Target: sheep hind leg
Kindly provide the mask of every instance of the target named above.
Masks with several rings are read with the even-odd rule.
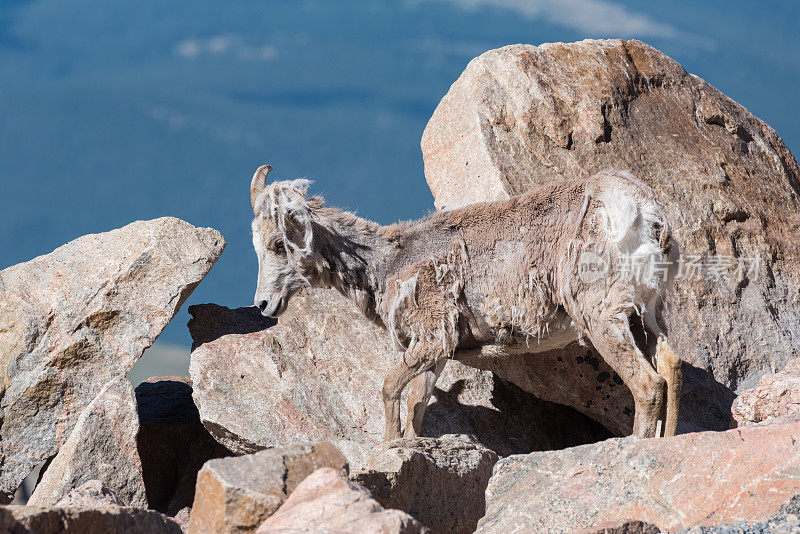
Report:
[[[408,414],[406,426],[403,437],[418,437],[421,433],[423,418],[436,383],[448,360],[443,358],[436,362],[435,366],[431,369],[422,373],[412,380],[409,386],[409,391],[407,401]]]
[[[666,407],[664,415],[665,420],[664,431],[664,437],[674,436],[676,431],[682,385],[682,361],[673,350],[669,344],[666,334],[661,328],[656,319],[656,303],[654,298],[643,317],[647,329],[656,337],[656,343],[653,355],[653,361],[657,371],[666,381],[667,393]]]
[[[672,349],[665,336],[659,334],[656,346],[655,357],[656,369],[659,375],[665,379],[667,392],[665,416],[664,436],[667,437],[676,435],[677,422],[682,382],[681,360]]]
[[[636,345],[630,330],[628,318],[623,312],[610,317],[606,316],[586,325],[587,335],[595,348],[620,377],[633,394],[635,407],[633,434],[642,437],[655,437],[658,431],[659,421],[664,407],[665,379],[661,377]]]
[[[435,364],[435,360],[414,359],[412,364],[406,364],[407,351],[402,361],[395,365],[385,378],[382,392],[385,412],[385,441],[391,441],[402,437],[402,428],[400,416],[400,401],[402,392],[408,383],[417,376],[426,371]]]

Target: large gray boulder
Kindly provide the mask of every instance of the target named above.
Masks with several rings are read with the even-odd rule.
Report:
[[[368,321],[350,302],[336,292],[322,289],[296,295],[277,324],[262,317],[256,308],[230,309],[214,305],[191,306],[189,328],[194,340],[190,369],[195,403],[205,426],[218,441],[240,455],[268,447],[306,442],[329,441],[337,445],[354,466],[359,464],[374,446],[383,441],[384,419],[381,391],[383,380],[398,358],[385,330]],[[501,454],[565,447],[608,437],[606,429],[569,408],[545,403],[498,379],[489,372],[469,368],[451,361],[440,379],[423,425],[423,435],[436,437],[445,434],[474,434],[482,444]]]
[[[451,209],[475,202],[502,199],[562,178],[584,178],[611,166],[629,170],[653,188],[665,207],[687,269],[700,264],[699,276],[688,269],[667,298],[666,321],[673,346],[686,363],[679,431],[727,427],[734,389],[751,385],[761,373],[777,370],[800,351],[800,167],[775,131],[734,101],[656,49],[636,40],[588,40],[580,42],[506,46],[474,58],[438,105],[422,136],[426,178],[439,209]],[[613,427],[608,419],[629,423],[629,417],[619,411],[619,402],[593,401],[588,410],[582,393],[569,394],[547,386],[554,381],[546,365],[527,373],[524,365],[537,365],[535,356],[507,366],[500,375],[518,384],[520,373],[539,382],[521,386],[544,399],[567,404]]]
[[[150,346],[221,254],[225,243],[217,230],[195,227],[174,217],[140,221],[109,232],[83,236],[45,255],[0,271],[4,290],[0,295],[0,419],[0,502],[9,502],[15,490],[35,466],[53,457],[67,440],[83,412],[110,382],[126,375],[145,349]]]

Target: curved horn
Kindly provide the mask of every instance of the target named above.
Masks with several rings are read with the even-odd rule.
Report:
[[[255,204],[258,197],[265,189],[267,175],[272,171],[272,167],[269,165],[263,165],[257,169],[252,179],[250,187],[251,205],[255,212]]]

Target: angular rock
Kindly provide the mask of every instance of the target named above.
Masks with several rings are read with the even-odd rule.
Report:
[[[173,217],[140,221],[110,232],[83,236],[46,255],[0,271],[6,289],[0,297],[0,366],[4,371],[0,377],[0,482],[0,502],[8,502],[20,483],[36,465],[54,456],[67,439],[83,410],[113,378],[125,375],[141,355],[152,343],[221,254],[225,242],[217,230],[197,228]]]
[[[800,491],[800,423],[756,426],[722,432],[691,433],[671,438],[652,439],[620,438],[564,450],[513,456],[498,461],[486,492],[486,514],[478,523],[478,532],[541,531],[564,532],[632,518],[657,525],[663,532],[696,526],[759,521],[770,516],[784,503]]]
[[[381,444],[373,450],[362,470],[350,478],[370,491],[373,497],[385,508],[398,509],[408,513],[428,527],[435,533],[473,533],[485,509],[485,490],[498,457],[496,453],[477,444],[466,436],[447,435],[439,439],[429,438],[415,438],[403,439]]]
[[[198,534],[209,533],[240,533],[253,531],[285,501],[287,497],[303,479],[321,467],[327,467],[347,473],[348,462],[337,448],[329,443],[324,442],[314,445],[298,445],[293,447],[270,449],[245,456],[212,460],[207,463],[198,474],[196,491],[190,517],[189,532]]]
[[[182,534],[179,525],[166,516],[154,511],[109,505],[95,508],[68,508],[25,506],[0,506],[0,531],[12,533],[56,534],[69,533],[80,534],[103,533],[156,534]]]
[[[372,498],[367,490],[350,481],[337,470],[323,467],[307,477],[278,510],[257,529],[257,534],[285,533],[350,532],[384,534],[407,534],[426,533],[431,531],[414,518],[399,510],[386,510]]]
[[[194,399],[204,425],[218,441],[237,453],[246,453],[266,447],[325,440],[336,444],[354,465],[358,465],[373,446],[383,441],[384,419],[381,391],[384,377],[399,358],[385,330],[367,321],[346,299],[334,291],[319,289],[295,296],[278,324],[262,317],[256,308],[230,309],[214,305],[191,306],[189,310],[194,318],[188,323],[194,342],[190,366]],[[604,428],[569,408],[543,402],[494,377],[490,372],[467,368],[456,362],[450,362],[441,377],[423,424],[423,435],[434,437],[454,433],[475,434],[481,443],[501,454],[564,447],[603,439],[609,435]]]
[[[82,412],[70,435],[61,447],[58,453],[42,474],[28,503],[32,506],[52,506],[87,481],[95,479],[100,480],[114,492],[123,505],[141,508],[147,508],[141,461],[137,452],[136,437],[139,428],[133,388],[127,378],[121,376],[108,383]]]
[[[63,498],[58,501],[55,506],[63,508],[95,508],[108,505],[115,506],[123,506],[123,504],[114,492],[106,486],[102,481],[96,479],[87,481],[72,491]]]
[[[737,397],[732,406],[733,426],[744,426],[764,422],[786,422],[800,420],[800,358],[790,361],[780,372],[767,374],[762,377],[755,388],[745,390]]]
[[[745,387],[751,378],[780,368],[790,358],[800,356],[800,261],[800,167],[777,133],[742,107],[662,53],[639,41],[588,40],[580,42],[506,46],[474,58],[441,101],[426,128],[421,142],[427,180],[440,210],[477,202],[505,198],[558,179],[585,177],[610,166],[630,170],[651,187],[666,207],[673,233],[689,269],[699,264],[703,270],[698,278],[689,273],[666,299],[666,321],[673,346],[684,359],[684,391],[679,430],[727,429],[734,388]],[[591,416],[581,392],[574,396],[548,390],[552,374],[528,372],[542,384],[535,388],[521,386],[546,400],[567,404]],[[612,428],[610,420],[625,420],[616,403],[588,399],[607,414],[598,420]],[[518,384],[515,367],[501,376]]]
[[[137,437],[138,451],[142,464],[142,472],[149,508],[172,515],[184,508],[191,506],[194,499],[197,473],[208,460],[231,456],[232,452],[215,441],[202,424],[197,409],[192,400],[191,380],[183,377],[154,377],[140,384],[135,390],[140,429]]]

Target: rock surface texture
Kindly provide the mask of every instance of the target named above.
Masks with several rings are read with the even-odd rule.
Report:
[[[35,534],[97,534],[114,533],[137,534],[182,534],[180,526],[169,518],[155,511],[109,505],[90,508],[67,508],[24,506],[0,506],[0,532],[16,534],[30,533]]]
[[[333,291],[320,289],[295,296],[278,324],[263,318],[255,308],[230,309],[214,305],[191,306],[189,327],[194,341],[190,370],[194,390],[193,397],[206,427],[218,441],[239,454],[299,442],[330,441],[336,444],[355,467],[372,447],[383,441],[384,419],[381,391],[384,377],[398,359],[385,330],[367,321],[345,298]],[[609,434],[604,428],[571,409],[541,401],[494,377],[491,373],[468,368],[451,361],[441,377],[423,425],[423,434],[434,437],[452,433],[475,434],[481,443],[501,454],[565,447],[606,438]]]
[[[244,456],[212,460],[206,463],[197,476],[197,487],[190,517],[189,532],[199,534],[213,533],[218,534],[252,532],[285,501],[287,497],[303,479],[319,468],[326,467],[346,473],[348,469],[347,461],[338,449],[329,443],[320,443],[315,445],[298,445],[293,447],[270,449]]]
[[[793,359],[780,372],[766,374],[759,380],[758,385],[754,388],[743,391],[735,400],[732,407],[734,426],[744,426],[764,422],[786,422],[800,420],[800,359]]]
[[[140,429],[137,438],[138,451],[142,466],[142,473],[149,507],[172,516],[182,509],[192,505],[198,472],[208,460],[232,456],[231,451],[216,442],[201,423],[197,409],[192,400],[192,389],[190,379],[182,377],[154,377],[140,384],[135,390]]]
[[[711,527],[696,526],[682,531],[678,534],[797,534],[800,530],[800,495],[797,495],[780,509],[777,513],[762,521],[754,522],[739,522],[730,524],[710,526]]]
[[[463,436],[447,435],[440,439],[428,438],[408,438],[381,444],[373,450],[362,472],[353,474],[352,479],[370,491],[372,495],[383,507],[405,511],[428,527],[435,533],[473,533],[485,509],[484,493],[498,456],[494,452],[479,445]]]
[[[113,506],[123,506],[123,504],[112,490],[100,481],[101,480],[89,480],[73,490],[63,498],[58,501],[55,506],[64,508],[89,507],[94,507],[110,505]]]
[[[257,534],[341,532],[351,532],[363,534],[409,534],[426,533],[431,531],[414,518],[399,510],[386,510],[372,498],[367,490],[350,481],[338,471],[330,468],[323,468],[315,472],[304,480],[277,511],[258,528]]]
[[[739,105],[659,51],[639,41],[589,40],[576,43],[510,46],[488,52],[471,61],[438,106],[426,128],[421,142],[427,180],[439,209],[451,209],[471,203],[509,197],[557,179],[586,177],[609,166],[628,169],[649,185],[665,205],[672,231],[685,261],[683,275],[667,299],[666,323],[673,346],[686,362],[680,431],[727,427],[734,389],[748,386],[751,378],[779,369],[800,351],[800,167],[775,131]],[[572,406],[588,414],[583,398],[569,399],[541,384],[534,392],[542,398]],[[611,419],[623,420],[616,404],[601,403]],[[542,383],[550,383],[548,374],[539,374]],[[500,373],[514,383],[516,377]]]
[[[178,511],[172,518],[180,527],[184,533],[188,533],[190,520],[191,508],[189,507],[185,507]]]
[[[0,502],[8,502],[20,483],[36,465],[54,456],[69,437],[84,410],[114,378],[123,377],[155,339],[216,261],[224,247],[224,238],[214,229],[196,228],[178,219],[163,218],[137,222],[109,232],[84,236],[62,246],[51,253],[0,271],[6,289],[0,299],[0,417]]]
[[[563,532],[632,518],[657,525],[662,531],[672,531],[699,525],[710,525],[761,520],[770,516],[800,490],[800,423],[749,427],[721,432],[707,432],[657,439],[620,438],[564,450],[513,456],[500,460],[496,465],[486,493],[487,509],[478,526],[478,532],[495,533],[544,531]]]
[[[133,387],[124,375],[108,383],[82,412],[70,435],[46,470],[42,473],[28,504],[36,506],[52,506],[65,497],[75,488],[90,480],[99,479],[114,492],[123,505],[147,509],[147,502],[140,458],[137,451],[136,438],[139,428]]]

